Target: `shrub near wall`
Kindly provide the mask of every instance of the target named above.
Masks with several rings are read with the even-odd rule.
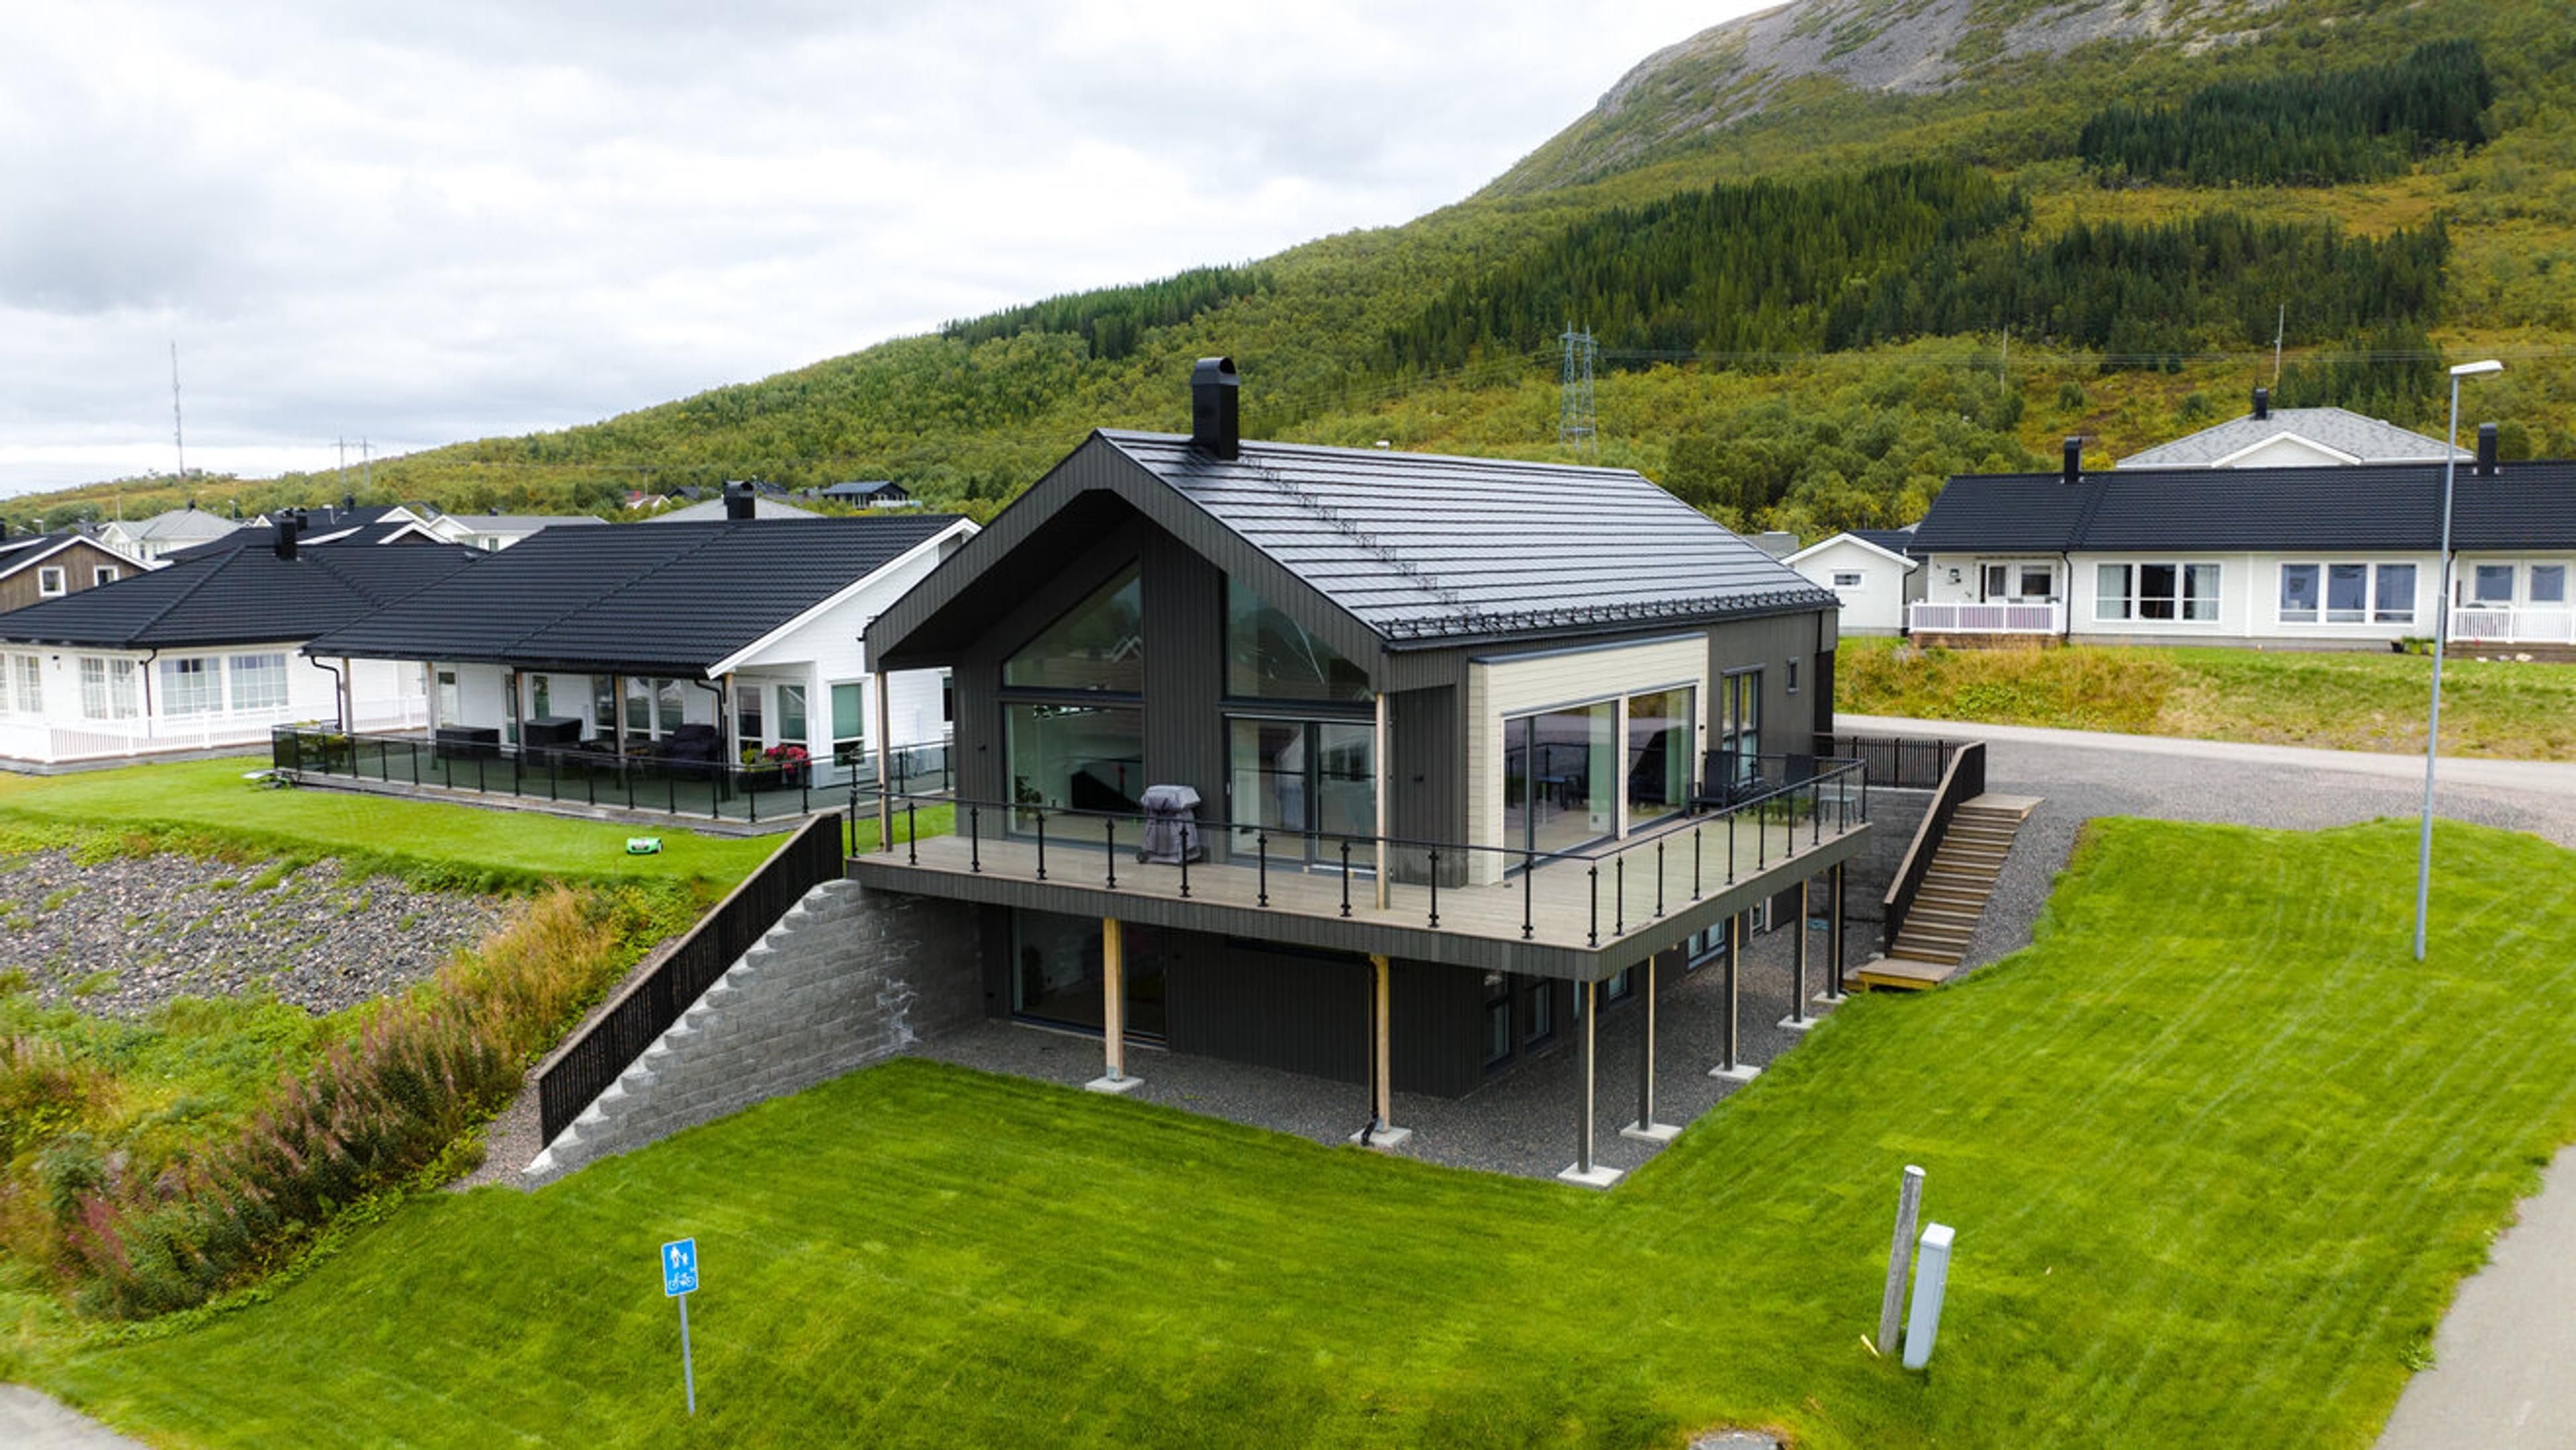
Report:
[[[685,922],[689,907],[682,893],[633,890],[579,892],[559,887],[534,901],[522,918],[410,996],[386,1003],[304,1075],[283,1077],[249,1124],[229,1140],[154,1167],[104,1157],[83,1133],[67,1133],[35,1160],[33,1182],[14,1183],[0,1233],[25,1261],[50,1265],[77,1306],[92,1314],[137,1317],[195,1305],[254,1276],[293,1251],[343,1209],[452,1160],[473,1126],[509,1102],[530,1063],[624,972],[644,946]],[[0,1089],[21,1082],[71,1091],[40,1050],[14,1044],[0,1064]]]

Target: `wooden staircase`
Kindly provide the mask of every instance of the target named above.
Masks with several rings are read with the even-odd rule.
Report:
[[[1936,985],[1958,971],[2022,823],[2041,802],[2036,798],[1982,794],[1961,805],[1944,832],[1927,873],[1887,958],[1856,968],[1857,983],[1864,988],[1920,989]]]

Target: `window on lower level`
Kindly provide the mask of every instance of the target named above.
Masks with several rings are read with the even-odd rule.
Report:
[[[2156,563],[2098,565],[2095,618],[2102,621],[2131,620],[2213,622],[2218,618],[2219,568],[2217,564]]]
[[[12,679],[11,703],[19,713],[42,714],[44,707],[41,657],[34,655],[12,656]]]
[[[836,682],[830,687],[833,728],[833,759],[841,765],[855,765],[866,749],[866,725],[865,690],[862,682]]]
[[[83,656],[79,662],[84,718],[100,720],[132,719],[138,715],[135,662],[129,659]]]
[[[2281,566],[2278,616],[2283,623],[2411,623],[2415,617],[2416,567],[2413,563],[2286,563]]]
[[[2567,566],[2562,564],[2533,564],[2528,567],[2526,579],[2528,601],[2533,604],[2563,604],[2567,597]]]
[[[281,652],[232,656],[228,662],[231,706],[234,711],[284,708],[288,703],[287,656]]]

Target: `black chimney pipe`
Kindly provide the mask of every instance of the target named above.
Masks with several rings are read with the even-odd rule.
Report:
[[[2082,456],[2083,441],[2081,437],[2069,436],[2063,440],[2063,459],[2062,482],[2071,485],[2082,481]]]
[[[2476,474],[2481,477],[2496,477],[2499,472],[2499,428],[2496,423],[2480,423],[2477,432],[2476,457]]]
[[[744,521],[756,518],[755,495],[751,483],[729,481],[723,485],[726,521]]]
[[[2257,387],[2252,392],[2252,418],[2258,421],[2269,419],[2271,410],[2271,394],[2269,388]]]
[[[281,512],[276,519],[274,527],[274,553],[279,560],[292,561],[296,559],[298,545],[297,522],[291,515]]]
[[[1239,380],[1233,360],[1228,357],[1200,358],[1192,372],[1192,445],[1224,461],[1238,458],[1240,435],[1238,394]]]

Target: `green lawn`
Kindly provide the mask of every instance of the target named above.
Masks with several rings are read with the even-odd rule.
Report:
[[[475,877],[498,873],[532,882],[560,879],[694,882],[723,889],[746,875],[780,844],[781,837],[715,837],[676,827],[643,827],[318,788],[277,789],[243,780],[261,762],[241,757],[132,767],[49,777],[0,775],[0,816],[57,825],[205,833],[255,849],[359,859],[377,858]],[[658,835],[664,843],[659,856],[627,856],[624,842],[636,833]]]
[[[2061,649],[1900,651],[1898,640],[1844,639],[1837,656],[1836,708],[1845,713],[2125,732],[2400,753],[2423,751],[2430,681],[2429,657],[2391,653],[2263,651],[2247,649],[2078,646]],[[2464,649],[2446,661],[2443,731],[2445,753],[2512,759],[2576,760],[2576,666],[2475,659]]]
[[[1784,1425],[1806,1446],[2368,1446],[2454,1288],[2551,1151],[2576,1133],[2576,900],[2530,883],[2570,879],[2576,857],[2525,836],[2445,826],[2432,963],[2408,961],[2413,833],[2395,822],[2309,835],[2113,821],[2088,843],[2028,952],[1939,994],[1859,999],[1613,1195],[1434,1169],[1071,1091],[904,1060],[723,1121],[526,1196],[497,1189],[414,1202],[268,1301],[145,1343],[73,1353],[22,1337],[15,1370],[132,1430],[181,1444],[1430,1444],[1669,1445],[1719,1419]],[[1869,1357],[1895,1181],[1906,1162],[1928,1168],[1927,1214],[1960,1232],[1948,1317],[1929,1377]],[[688,1233],[700,1239],[706,1287],[692,1304],[701,1414],[681,1415],[673,1312],[657,1291],[655,1244]]]

